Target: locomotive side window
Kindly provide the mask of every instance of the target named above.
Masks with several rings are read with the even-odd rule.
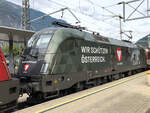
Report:
[[[65,52],[70,51],[74,48],[75,44],[74,45],[74,40],[70,39],[69,40],[65,40],[60,46],[60,48],[61,52]]]
[[[81,60],[79,59],[81,58],[77,58],[76,54],[77,56],[77,49],[78,45],[76,40],[74,39],[66,39],[68,40],[64,40],[60,45],[58,48],[57,53],[57,55],[55,59],[56,59],[55,66],[54,71],[53,69],[53,74],[60,73],[65,73],[74,72],[78,71],[76,69],[76,62],[78,65],[78,59]]]

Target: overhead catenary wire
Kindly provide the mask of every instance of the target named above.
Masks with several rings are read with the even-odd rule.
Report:
[[[30,23],[31,23],[44,18],[47,16],[57,13],[61,11],[68,10],[73,16],[77,21],[79,24],[80,22],[80,21],[71,10],[67,7],[63,8],[62,8],[53,12],[49,13],[34,19],[29,22]]]
[[[107,8],[108,8],[118,5],[118,3],[117,3],[110,5],[104,7]]]
[[[72,10],[76,12],[78,10],[76,10],[65,5],[64,5],[52,0],[47,0],[50,1],[62,7],[67,7]],[[113,27],[117,27],[119,26],[115,26],[106,22],[105,22],[102,20],[101,19],[101,18],[96,19],[98,18],[93,18],[99,21],[101,21],[109,25]],[[112,14],[114,14],[114,16],[116,16],[116,13],[115,15],[114,13],[110,11],[111,15]],[[89,3],[92,3],[94,6],[94,4],[91,0],[87,0],[91,2]],[[87,16],[92,17],[90,16],[85,14],[83,15]],[[102,7],[100,8],[104,9],[106,8]],[[103,16],[102,13],[101,15]],[[83,14],[83,13],[82,12],[82,14]],[[118,16],[119,15],[117,15],[117,16]]]
[[[68,6],[64,5],[52,0],[47,0],[54,3],[55,3],[55,4],[60,6],[62,7],[66,7]]]
[[[118,16],[118,14],[116,14],[110,10],[106,8],[108,8],[108,6],[104,7],[98,4],[94,3],[90,0],[87,0],[93,5],[95,5],[99,7],[105,11],[106,11],[111,14],[113,15],[111,16]],[[93,18],[99,21],[102,21],[104,23],[116,28],[117,29],[119,29],[118,26],[115,25],[105,21],[108,20],[109,19],[104,19],[106,20],[104,21],[100,19],[102,18],[97,17],[99,18]],[[47,0],[61,7],[67,7],[67,6],[59,2],[59,3],[55,1],[51,0]],[[79,10],[72,8],[68,7],[72,10],[70,11],[75,11],[75,12]],[[90,15],[84,14],[85,15],[91,17]],[[111,5],[111,7],[115,5],[117,5],[115,4],[113,5]],[[105,15],[100,14],[100,15],[105,16]],[[117,18],[114,19],[119,20]],[[124,25],[123,24],[123,26],[124,26]]]
[[[105,7],[102,6],[98,4],[93,3],[91,0],[88,1],[90,1],[96,6],[100,7],[101,8],[114,15],[114,16],[118,16],[118,14],[116,14],[110,10]]]
[[[37,20],[45,18],[47,16],[51,15],[60,11],[63,11],[68,8],[63,8],[59,10],[53,12],[39,17],[30,21],[31,22],[37,21]],[[105,22],[103,23],[105,23],[112,26],[113,27],[117,27],[115,26],[114,26]],[[70,9],[69,11],[71,12]],[[79,22],[78,21],[78,23],[79,23]]]
[[[56,13],[64,10],[68,8],[61,8],[61,9],[48,14],[46,14],[37,18],[34,19],[29,22],[30,23],[31,23],[40,19],[46,18],[45,17]]]
[[[108,12],[111,14],[113,14],[114,16],[118,15],[114,13],[108,9],[106,9],[106,8],[101,6],[94,3],[90,0],[88,0],[91,4],[95,5]],[[51,2],[52,2],[57,5],[63,7],[67,7],[72,10],[76,12],[77,10],[72,8],[65,5],[52,0],[47,0]],[[80,0],[79,1],[79,9],[80,7]],[[102,16],[104,15],[102,14],[98,13]],[[84,15],[85,15],[85,14],[84,13]]]
[[[107,9],[105,7],[103,7],[97,4],[93,3],[91,0],[88,0],[90,3],[92,3],[93,5],[95,5],[110,13],[110,14],[112,14],[113,16],[111,16],[113,19],[114,17],[119,17],[119,18],[122,18],[120,15],[114,13],[108,9]],[[105,24],[106,22],[103,21]],[[109,24],[110,25],[112,26],[112,24]],[[79,2],[79,5],[80,5],[80,2]],[[117,5],[117,4],[114,4]],[[80,0],[79,0],[80,1]],[[104,15],[103,16],[104,16]],[[96,19],[96,18],[95,18]],[[108,23],[107,24],[108,24]],[[115,27],[116,27],[116,26]]]
[[[105,10],[110,13],[115,17],[120,17],[120,16],[105,8],[106,7],[98,6],[101,8],[104,10]],[[115,26],[106,22],[105,22],[98,18],[99,19],[95,18],[93,19],[96,19],[97,21],[101,21],[109,25],[118,29],[119,29],[118,26]],[[51,0],[47,0],[50,1],[60,6],[64,6],[66,5],[59,4],[61,3],[54,2]],[[93,5],[95,5],[91,0],[87,0]],[[92,17],[86,14],[82,13],[82,14],[90,17]],[[80,7],[80,0],[79,1],[79,9]],[[69,8],[73,10],[75,9]],[[121,31],[120,31],[121,33],[123,32]],[[81,13],[81,8],[80,11]],[[67,7],[68,6],[66,6],[66,7]],[[76,10],[75,11],[76,13]]]
[[[34,10],[34,7],[35,3],[34,5],[35,1],[33,0],[32,0],[33,8]]]
[[[101,9],[105,10],[115,16],[119,16],[118,15],[109,10],[104,7],[98,5],[98,7],[103,8]],[[58,5],[62,7],[67,7],[67,6],[59,3],[55,1],[49,0],[47,1],[50,1],[56,4],[57,5]],[[109,23],[103,21],[99,19],[95,18],[95,19],[99,21],[99,20],[111,26],[119,29],[118,26],[115,26]],[[87,0],[93,5],[94,5],[96,4],[91,1],[92,0]],[[72,10],[77,11],[75,9],[71,8],[69,9],[71,9],[70,12]],[[88,15],[87,15],[85,16],[90,16]],[[76,16],[75,18],[77,19]],[[80,1],[79,0],[79,2],[80,2]],[[80,6],[80,5],[79,4],[79,6]],[[84,13],[84,15],[85,15],[85,14]]]

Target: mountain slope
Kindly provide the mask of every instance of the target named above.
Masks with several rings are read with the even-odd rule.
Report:
[[[17,28],[21,28],[21,6],[19,6],[10,2],[9,2],[5,0],[0,0],[0,25],[3,26],[13,27]],[[65,21],[58,19],[48,16],[46,17],[45,18],[38,21],[32,23],[31,26],[32,30],[35,30],[36,31],[46,27],[50,27],[52,22],[55,21],[60,21],[65,22]],[[45,14],[39,11],[32,9],[30,9],[31,20],[35,18],[40,16],[45,15]]]
[[[146,35],[146,36],[137,41],[136,44],[140,45],[145,48],[148,48],[148,35]]]

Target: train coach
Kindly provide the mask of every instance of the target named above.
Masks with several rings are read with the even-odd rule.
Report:
[[[67,27],[57,27],[53,28],[47,28],[36,33],[32,37],[28,42],[28,46],[25,50],[20,63],[19,68],[17,75],[21,82],[22,92],[28,93],[32,99],[39,100],[59,95],[60,94],[70,88],[74,88],[80,90],[85,88],[90,85],[97,85],[102,83],[106,81],[110,81],[114,79],[118,79],[132,74],[135,72],[141,71],[145,69],[147,65],[146,64],[146,57],[144,49],[130,42],[126,41],[122,41],[110,38],[104,37],[98,34],[93,34],[83,31],[79,29]]]
[[[6,111],[12,110],[16,107],[18,98],[19,96],[19,81],[18,79],[14,78],[11,77],[7,66],[5,58],[1,48],[0,49],[0,113]]]

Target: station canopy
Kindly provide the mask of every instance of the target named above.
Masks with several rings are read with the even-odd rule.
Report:
[[[10,35],[13,39],[13,41],[21,42],[25,42],[24,43],[30,39],[30,37],[36,32],[29,30],[19,29],[11,27],[1,26],[0,27],[0,41],[9,41]]]
[[[33,31],[28,30],[18,29],[11,27],[0,26],[0,41],[8,41],[9,43],[9,70],[11,74],[14,74],[15,70],[14,67],[13,52],[13,42],[16,41],[14,42],[19,42],[24,43],[25,47],[26,45],[26,43],[35,32]]]

